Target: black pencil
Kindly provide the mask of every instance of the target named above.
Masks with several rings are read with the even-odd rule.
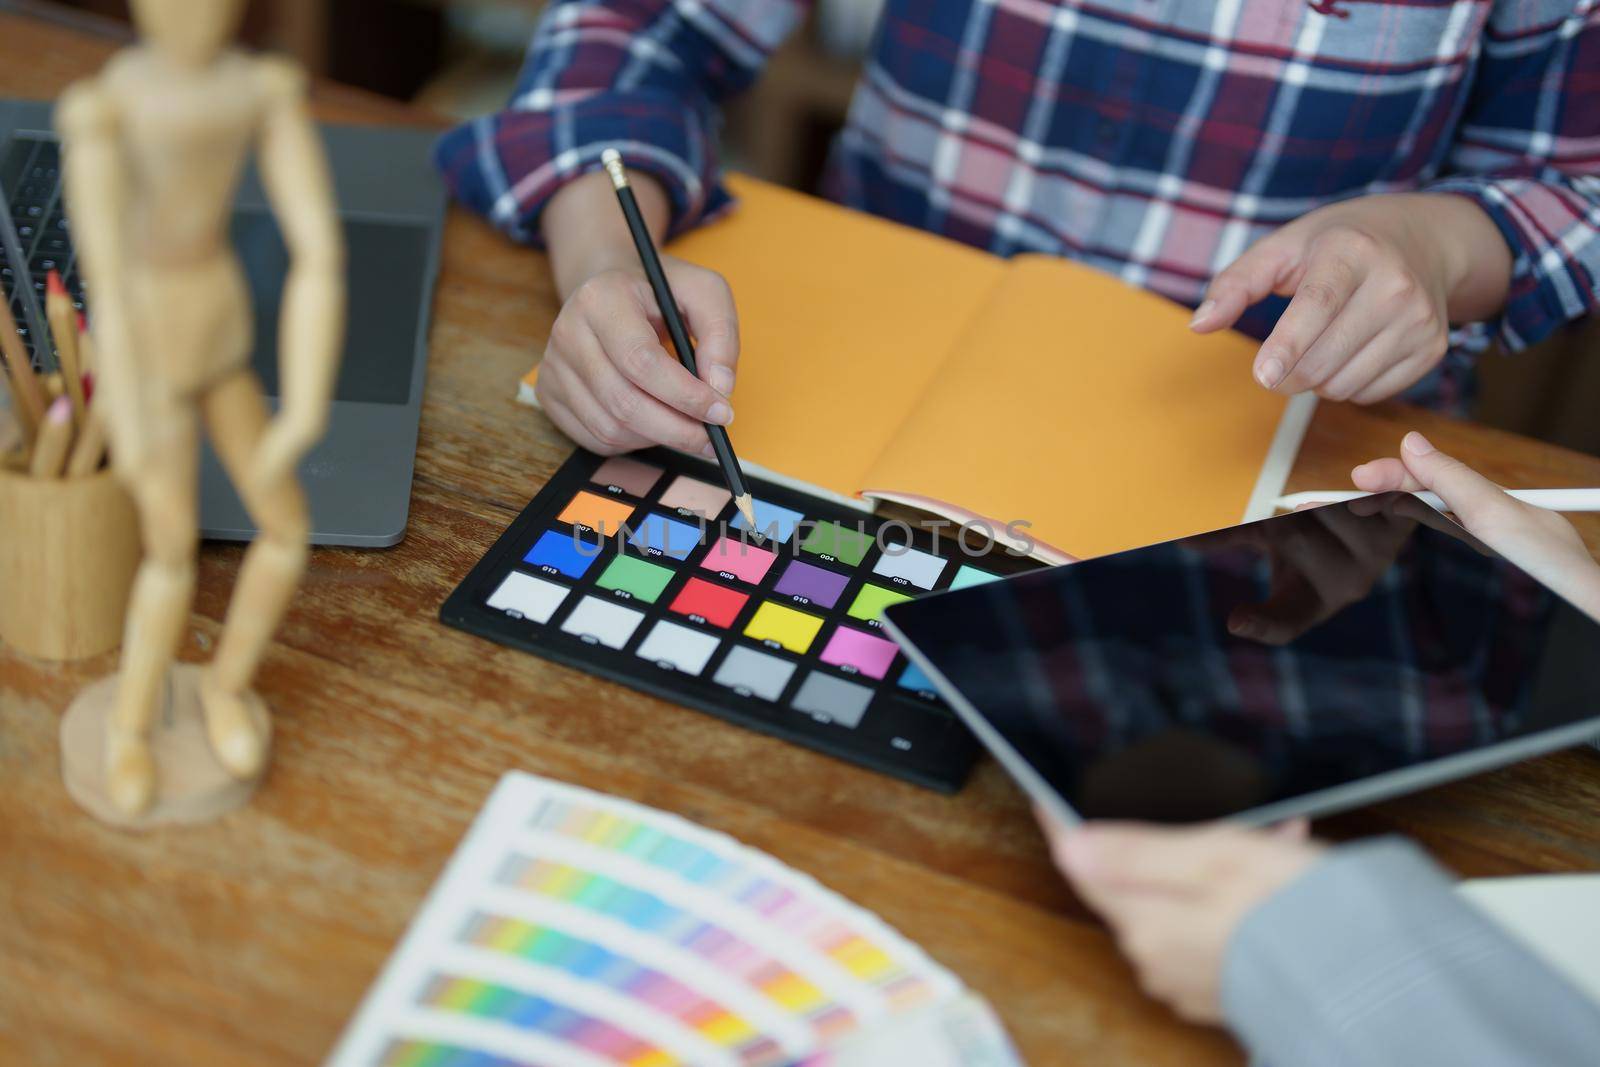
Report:
[[[637,250],[681,364],[693,375],[698,376],[695,354],[657,253],[631,187],[619,153],[612,148],[602,152],[601,160],[610,176]],[[751,497],[744,483],[742,472],[725,427],[707,422],[705,428],[728,487],[739,511],[745,518],[751,531],[758,534]]]

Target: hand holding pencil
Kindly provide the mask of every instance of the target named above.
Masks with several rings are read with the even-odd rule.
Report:
[[[730,425],[734,414],[731,404],[740,343],[737,314],[730,288],[718,273],[663,253],[658,258],[694,343],[697,373],[689,373],[671,353],[664,322],[609,174],[602,171],[576,179],[557,193],[540,217],[563,306],[551,331],[538,376],[536,394],[540,407],[565,434],[588,450],[609,455],[655,445],[715,458],[703,424]],[[670,208],[665,193],[647,172],[627,174],[638,210],[648,224],[646,233],[664,233]]]
[[[602,161],[610,177],[658,307],[680,362],[691,375],[699,376],[695,351],[676,299],[672,292],[648,229],[632,190],[619,153],[612,148],[602,152]],[[735,504],[752,531],[758,528],[751,495],[745,486],[741,469],[724,425],[708,420],[704,425],[711,447]]]

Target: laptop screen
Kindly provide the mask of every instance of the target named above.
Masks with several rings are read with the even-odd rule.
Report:
[[[1190,821],[1220,817],[1362,781],[1588,720],[1600,735],[1600,625],[1406,494],[1320,508],[894,606],[887,617],[962,699],[1067,805],[1083,816]]]
[[[340,217],[346,245],[347,331],[334,395],[339,400],[403,405],[409,401],[429,263],[430,226],[425,222],[351,217]],[[6,141],[0,154],[0,187],[5,189],[24,257],[41,299],[46,271],[57,270],[75,297],[84,295],[66,221],[61,188],[60,145],[51,137],[17,135]],[[289,257],[279,229],[269,211],[245,208],[234,211],[230,233],[250,287],[255,327],[253,365],[270,397],[279,395],[278,325]],[[32,350],[20,293],[14,293],[19,272],[0,248],[0,283],[14,298],[13,311]]]
[[[406,404],[409,398],[425,281],[430,233],[426,224],[341,218],[346,243],[347,331],[335,392],[337,400],[373,403]],[[240,209],[234,213],[231,231],[234,245],[250,284],[255,324],[254,367],[269,395],[280,395],[278,330],[284,280],[289,266],[288,253],[276,223],[268,212]]]

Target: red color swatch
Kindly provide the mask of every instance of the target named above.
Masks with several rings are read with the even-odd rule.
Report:
[[[726,628],[731,625],[748,598],[744,593],[695,578],[691,578],[677,595],[670,607],[671,611],[685,615],[699,615],[718,627]]]

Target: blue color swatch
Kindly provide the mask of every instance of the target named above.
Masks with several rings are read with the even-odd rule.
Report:
[[[701,543],[701,530],[696,526],[667,519],[652,512],[634,527],[629,538],[632,544],[644,551],[652,550],[680,561],[685,558]]]
[[[524,557],[524,562],[536,567],[548,567],[565,576],[574,579],[582,577],[598,555],[599,547],[585,543],[580,547],[571,534],[552,531],[546,531]]]
[[[756,519],[756,528],[753,532],[764,538],[768,538],[780,542],[787,541],[793,533],[798,523],[804,518],[803,514],[759,499],[752,499],[752,506]],[[735,517],[730,525],[737,530],[750,530],[749,525],[741,514]]]
[[[899,678],[898,685],[902,688],[918,692],[935,693],[936,689],[932,682],[920,668],[913,663],[907,665],[905,670]]]

